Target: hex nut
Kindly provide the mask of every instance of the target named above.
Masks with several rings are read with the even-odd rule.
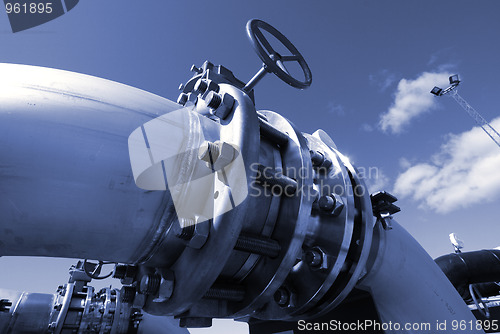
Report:
[[[335,207],[335,198],[334,198],[329,195],[325,195],[327,196],[321,196],[318,201],[318,205],[321,211],[328,213],[332,212],[332,211]]]
[[[304,256],[304,260],[307,264],[312,270],[324,270],[328,269],[328,255],[319,247],[313,247],[305,252]]]
[[[342,199],[338,194],[334,193],[331,194],[322,196],[321,196],[318,201],[318,206],[319,208],[323,213],[331,215],[335,217],[339,216],[342,211],[344,207],[344,204]]]
[[[331,196],[335,198],[335,206],[332,212],[332,215],[336,217],[337,216],[339,216],[342,211],[344,207],[344,204],[342,199],[338,194],[332,193]]]
[[[177,103],[184,106],[185,104],[188,100],[188,95],[185,93],[180,93],[180,94],[177,100]]]
[[[319,267],[323,262],[323,254],[316,250],[310,250],[305,253],[305,260],[308,265],[312,267]]]
[[[220,170],[230,164],[234,159],[237,155],[238,152],[236,150],[233,146],[225,142],[217,141],[213,143],[205,141],[199,148],[198,157],[200,159],[207,162],[207,166],[215,171]],[[214,165],[210,165],[210,161],[212,161]]]
[[[222,96],[222,102],[221,106],[214,111],[214,115],[222,119],[226,119],[227,117],[231,112],[235,103],[235,99],[230,94],[226,93],[225,92]]]
[[[278,288],[274,294],[273,298],[277,305],[283,308],[286,308],[295,307],[297,302],[297,296],[295,292],[290,289],[286,286],[281,286],[283,287]]]
[[[212,114],[220,119],[224,119],[228,117],[232,110],[235,103],[235,99],[230,94],[226,93],[219,94],[213,91],[209,91],[205,97],[205,101],[208,107],[212,110]]]
[[[204,79],[200,78],[196,82],[193,88],[193,93],[200,95],[204,98],[208,93],[208,92],[212,91],[217,93],[218,92],[220,88],[218,84],[217,83],[213,81],[208,79]]]
[[[175,280],[174,279],[174,272],[170,270],[166,270],[168,271],[162,272],[162,278],[157,298],[153,299],[153,302],[162,302],[166,301],[171,298],[171,297],[173,293]]]
[[[280,287],[274,294],[274,299],[277,304],[282,307],[283,307],[287,306],[290,300],[290,294],[288,290],[287,289]]]
[[[209,220],[205,220],[207,221],[200,222],[196,221],[193,235],[189,241],[187,242],[187,246],[194,249],[200,249],[203,247],[207,240],[209,235],[210,225]]]
[[[227,166],[234,160],[237,155],[237,152],[235,148],[231,145],[225,142],[220,142],[219,145],[219,154],[217,158],[215,159],[214,163],[213,168],[215,171],[220,170]]]

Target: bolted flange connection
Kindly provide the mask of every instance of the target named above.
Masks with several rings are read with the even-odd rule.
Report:
[[[334,193],[331,194],[322,196],[321,196],[318,201],[318,206],[321,212],[327,214],[331,215],[336,217],[336,216],[340,215],[344,207],[344,204],[341,197],[338,195]]]
[[[332,166],[332,162],[325,154],[318,151],[310,150],[311,159],[313,166],[314,167],[321,171],[327,172],[330,168]]]
[[[229,115],[233,108],[235,101],[231,95],[227,93],[218,94],[217,92],[213,91],[209,91],[206,95],[204,99],[208,107],[212,110],[212,114],[217,117],[221,119],[225,119]]]

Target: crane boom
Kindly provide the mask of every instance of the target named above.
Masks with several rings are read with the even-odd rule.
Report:
[[[457,90],[453,90],[451,95],[460,106],[472,117],[475,121],[488,135],[500,148],[500,135],[481,115],[466,101],[459,95]]]
[[[456,89],[460,82],[459,78],[457,74],[456,74],[449,77],[450,86],[444,89],[436,86],[432,89],[430,93],[436,96],[441,96],[446,95],[451,93],[451,95],[455,100],[475,121],[486,133],[500,148],[500,135],[480,114],[459,95],[457,89]]]

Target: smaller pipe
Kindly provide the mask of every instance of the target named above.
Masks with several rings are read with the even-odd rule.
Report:
[[[494,282],[500,281],[500,250],[492,249],[490,250],[484,250],[460,253],[454,253],[438,257],[435,261],[451,282],[455,287],[462,297],[466,300],[470,299],[470,294],[467,287],[471,284]]]
[[[482,283],[474,284],[479,293],[484,297],[489,297],[496,296],[500,295],[500,285],[496,283],[490,282],[486,283]]]

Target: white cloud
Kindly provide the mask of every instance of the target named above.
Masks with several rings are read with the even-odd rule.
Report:
[[[327,106],[327,109],[329,113],[334,114],[338,116],[345,116],[345,111],[343,106],[339,104],[336,104],[332,102],[329,102]]]
[[[436,97],[430,94],[430,90],[436,85],[447,86],[449,74],[444,72],[434,73],[428,72],[424,72],[417,78],[413,80],[401,79],[398,85],[393,104],[386,113],[382,114],[379,123],[380,128],[385,132],[390,131],[393,133],[400,133],[404,127],[408,125],[412,119],[435,108],[437,104]]]
[[[403,169],[409,169],[407,168],[411,167],[411,162],[407,158],[403,157],[399,159],[399,166]]]
[[[370,74],[369,76],[369,80],[371,84],[376,86],[381,90],[379,91],[384,91],[390,87],[397,79],[395,74],[386,69],[383,69],[374,74]]]
[[[421,207],[431,209],[437,212],[444,213],[461,208],[465,208],[484,201],[492,201],[500,197],[500,149],[479,126],[458,135],[450,135],[437,154],[432,157],[430,162],[408,165],[405,171],[398,176],[395,185],[394,192],[397,196],[410,197],[419,202]],[[492,127],[500,129],[500,117],[492,121]]]

